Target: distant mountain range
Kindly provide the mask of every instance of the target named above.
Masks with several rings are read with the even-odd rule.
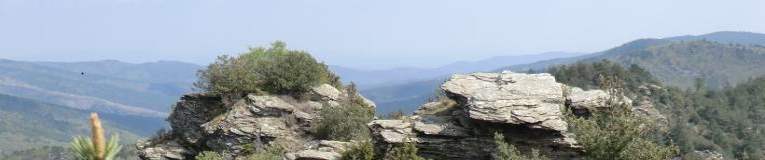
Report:
[[[149,136],[157,130],[165,126],[164,118],[169,110],[182,94],[190,92],[193,83],[197,80],[196,72],[204,66],[187,63],[167,61],[135,64],[111,60],[84,62],[37,62],[8,60],[0,59],[0,141],[0,155],[16,151],[47,146],[57,146],[66,145],[75,135],[88,135],[87,120],[89,112],[99,112],[105,120],[107,131],[119,133],[125,142],[133,142],[139,137]],[[558,57],[567,57],[579,55],[574,53],[547,53],[549,54],[498,57],[474,62],[460,62],[432,69],[398,69],[371,71],[363,71],[334,66],[333,69],[342,76],[344,80],[357,82],[359,86],[399,84],[448,76],[453,73],[461,73],[488,70],[509,64],[518,64]],[[403,91],[390,90],[384,93],[376,93],[369,95],[375,99],[388,99],[377,96]],[[422,92],[408,92],[413,96],[429,95]],[[416,91],[433,92],[424,88],[407,88]],[[412,98],[398,94],[398,98],[420,99],[418,97]],[[414,105],[420,101],[409,101]],[[388,105],[383,100],[379,104]]]
[[[334,65],[329,67],[342,78],[344,82],[355,82],[361,89],[382,88],[388,86],[426,80],[431,80],[436,78],[447,77],[452,74],[457,73],[467,73],[479,71],[486,71],[510,65],[529,63],[548,59],[572,57],[583,55],[585,53],[557,52],[547,52],[547,53],[524,55],[502,56],[498,56],[476,61],[464,61],[451,63],[440,67],[432,68],[399,68],[379,70],[365,70],[355,69]]]
[[[696,78],[703,78],[707,85],[713,88],[717,88],[734,85],[750,78],[765,75],[765,69],[761,69],[765,64],[765,34],[746,32],[730,32],[726,31],[694,36],[693,35],[655,39],[639,39],[611,49],[600,52],[572,57],[556,58],[525,64],[512,65],[508,63],[505,67],[497,67],[492,71],[510,70],[518,72],[535,71],[544,71],[548,66],[569,64],[580,62],[596,61],[607,59],[625,65],[637,64],[649,71],[666,84],[675,86],[686,87],[693,85]],[[434,79],[363,90],[361,91],[378,104],[378,112],[382,114],[399,110],[409,113],[433,94],[444,78],[434,78]]]
[[[60,62],[30,62],[6,60],[0,60],[0,93],[26,98],[48,103],[57,104],[74,108],[103,112],[158,117],[163,117],[180,95],[190,91],[192,83],[196,80],[195,73],[201,66],[187,63],[163,61],[150,63],[133,64],[111,60],[104,61],[64,63]]]
[[[196,80],[195,73],[201,66],[187,63],[164,61],[138,64],[126,63],[112,60],[88,62],[32,62],[5,60],[0,60],[0,154],[18,150],[50,145],[55,146],[67,144],[74,135],[87,135],[89,130],[87,122],[90,112],[99,112],[106,123],[107,131],[119,133],[125,142],[134,142],[138,137],[149,136],[159,129],[166,126],[164,119],[173,103],[177,101],[181,95],[190,91],[192,83]]]

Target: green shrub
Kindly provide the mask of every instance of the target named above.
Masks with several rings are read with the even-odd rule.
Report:
[[[252,154],[247,156],[246,160],[282,160],[282,156],[284,155],[285,151],[285,149],[279,145],[270,145],[264,149],[257,151],[256,152]]]
[[[345,93],[347,93],[347,98],[344,102],[349,105],[356,106],[367,107],[371,107],[373,106],[368,106],[363,97],[361,97],[357,88],[354,82],[351,82],[348,86],[342,87],[345,89]]]
[[[204,151],[195,156],[195,160],[224,160],[224,156],[216,152],[210,151]]]
[[[346,104],[334,107],[326,106],[321,109],[319,114],[319,118],[314,126],[314,130],[318,138],[323,139],[343,141],[358,140],[365,140],[369,139],[369,132],[367,125],[372,119],[374,114],[372,108],[359,106],[355,106]]]
[[[318,62],[307,52],[287,49],[284,42],[276,41],[268,48],[260,47],[256,48],[252,48],[246,53],[236,56],[220,56],[215,62],[211,64],[205,69],[198,71],[199,81],[195,83],[195,87],[209,93],[218,94],[233,94],[266,92],[270,93],[285,94],[302,93],[319,84],[327,83],[338,87],[342,87],[339,78],[332,73],[325,64]]]
[[[529,156],[525,156],[520,153],[516,148],[516,147],[506,142],[504,135],[495,132],[494,137],[494,142],[496,146],[496,150],[493,156],[494,160],[546,160],[550,159],[540,155],[539,151],[534,148]]]
[[[343,151],[342,156],[339,160],[373,160],[374,158],[374,147],[372,143],[368,141],[364,141],[359,143],[358,143],[351,146],[344,152]]]
[[[289,51],[283,50],[284,54],[271,56],[257,57],[246,57],[251,58],[255,61],[259,69],[255,70],[258,75],[262,75],[263,85],[264,90],[275,93],[298,93],[307,91],[312,87],[320,84],[329,82],[330,76],[326,76],[330,73],[326,65],[318,62],[310,55],[307,53],[299,51]],[[278,45],[274,45],[275,48],[282,48]]]
[[[388,160],[426,160],[426,159],[417,155],[418,151],[418,149],[415,144],[414,142],[405,142],[407,143],[397,144],[387,153],[383,159]]]
[[[605,111],[600,111],[594,112],[590,117],[579,117],[569,114],[567,118],[576,139],[583,147],[585,151],[584,155],[587,159],[596,160],[611,160],[615,159],[624,160],[664,160],[669,159],[677,155],[678,148],[673,145],[666,145],[655,142],[652,138],[650,132],[653,127],[652,121],[634,114],[632,112],[629,105],[619,104],[620,99],[615,99],[609,101],[610,109]],[[611,95],[621,95],[619,90],[611,89]]]

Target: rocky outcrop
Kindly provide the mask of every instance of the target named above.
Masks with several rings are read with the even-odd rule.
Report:
[[[448,98],[422,105],[415,115],[402,120],[376,120],[369,124],[375,139],[376,146],[384,150],[397,143],[401,143],[408,139],[415,143],[419,149],[419,154],[427,158],[436,159],[490,159],[494,149],[493,133],[498,132],[504,134],[507,140],[524,153],[536,148],[545,155],[553,159],[575,159],[580,156],[582,150],[568,131],[568,125],[562,112],[566,109],[575,109],[588,110],[606,107],[606,102],[610,97],[606,92],[598,90],[586,91],[568,87],[555,81],[554,77],[548,74],[528,74],[504,72],[502,73],[477,73],[453,76],[441,86]]]
[[[285,156],[286,159],[293,160],[322,160],[339,159],[341,155],[339,154],[345,151],[346,147],[352,145],[352,142],[329,141],[325,140],[321,140],[319,141],[315,141],[307,143],[307,147],[300,151],[288,153]]]
[[[374,102],[366,98],[358,93],[355,95],[348,95],[348,93],[339,91],[332,86],[328,84],[324,84],[318,86],[311,89],[311,100],[316,101],[325,102],[332,106],[338,106],[340,101],[346,100],[349,98],[359,98],[366,104],[370,107],[375,108],[376,106]]]
[[[593,90],[585,91],[579,88],[574,87],[569,90],[569,94],[566,98],[567,105],[573,109],[581,110],[591,110],[603,108],[607,107],[607,103],[610,97],[609,94],[604,91],[600,90]]]
[[[713,151],[707,150],[703,150],[705,151],[695,151],[686,156],[691,157],[688,159],[701,160],[723,160],[725,159],[723,155],[720,153]],[[681,158],[676,158],[679,159]]]
[[[520,125],[528,125],[529,127],[561,131],[565,131],[567,124],[562,119],[562,112],[561,108],[564,103],[563,90],[563,85],[555,81],[554,77],[547,74],[517,74],[511,73],[507,74],[495,73],[476,73],[467,75],[456,75],[442,85],[442,89],[453,99],[465,106],[464,110],[468,116],[472,119],[496,123],[502,123]]]
[[[583,150],[572,137],[563,111],[570,110],[575,114],[585,115],[595,110],[607,108],[615,98],[606,92],[598,90],[584,90],[566,86],[555,81],[554,77],[548,74],[528,74],[505,72],[500,73],[479,73],[455,75],[441,86],[447,98],[424,104],[411,116],[393,120],[375,120],[368,123],[377,153],[386,153],[396,144],[411,142],[419,148],[418,154],[428,159],[490,159],[495,147],[493,139],[494,133],[505,134],[506,141],[516,146],[522,153],[535,149],[551,159],[578,159]],[[283,159],[294,160],[298,159],[319,160],[339,159],[341,154],[352,142],[342,142],[317,139],[311,135],[312,122],[318,119],[318,111],[325,107],[339,106],[345,101],[366,103],[366,106],[375,107],[374,103],[361,96],[340,91],[329,85],[320,85],[310,90],[303,100],[297,100],[290,96],[250,94],[238,97],[222,97],[199,94],[192,94],[182,97],[168,118],[172,131],[150,140],[138,143],[139,154],[142,159],[162,160],[167,159],[189,159],[201,151],[213,151],[226,154],[226,159],[242,159],[245,152],[262,149],[271,144],[277,144],[288,147]],[[633,108],[636,114],[656,117],[661,116],[649,101],[641,99]],[[621,104],[633,105],[632,101],[627,98],[619,98]]]
[[[137,149],[142,152],[139,152],[139,156],[144,159],[156,160],[169,159],[183,159],[187,155],[196,154],[190,151],[180,144],[179,144],[177,140],[164,140],[162,141],[150,142],[144,141],[137,143]]]
[[[311,123],[316,117],[323,104],[336,104],[349,97],[347,93],[340,91],[329,85],[322,85],[315,88],[308,96],[310,100],[297,100],[290,96],[250,94],[240,98],[228,99],[202,94],[192,94],[183,96],[173,109],[167,121],[170,123],[171,131],[162,136],[138,143],[137,147],[141,158],[154,160],[175,159],[191,159],[198,153],[202,151],[214,151],[220,153],[226,153],[227,159],[241,159],[245,151],[262,149],[272,143],[278,143],[285,147],[290,153],[284,156],[289,159],[310,159],[314,160],[331,159],[336,159],[347,142],[326,141],[315,139],[311,135]],[[372,102],[367,106],[375,106]]]
[[[376,120],[368,124],[371,129],[378,138],[386,142],[397,143],[412,141],[416,141],[416,139],[412,139],[414,135],[412,127],[412,123],[406,120]]]

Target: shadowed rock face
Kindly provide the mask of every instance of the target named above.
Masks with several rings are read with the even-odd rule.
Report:
[[[378,150],[386,150],[396,143],[402,143],[401,138],[406,137],[417,144],[421,156],[433,159],[490,159],[495,147],[493,140],[493,133],[498,132],[504,134],[508,142],[514,145],[523,152],[527,152],[533,149],[538,149],[543,154],[553,159],[577,159],[582,151],[568,131],[568,125],[564,120],[563,110],[575,107],[587,110],[595,108],[605,107],[604,100],[608,99],[608,93],[599,90],[587,91],[577,90],[571,93],[572,89],[555,81],[554,77],[548,74],[528,74],[506,72],[502,73],[477,73],[462,75],[455,75],[441,86],[451,102],[430,102],[423,105],[416,111],[414,116],[401,120],[377,120],[370,123]]]
[[[138,143],[139,155],[142,159],[160,160],[171,159],[191,159],[198,153],[202,151],[213,151],[226,154],[227,159],[236,159],[243,158],[245,149],[260,149],[272,143],[278,143],[285,147],[290,152],[284,156],[289,159],[335,159],[349,142],[342,142],[314,139],[310,132],[312,122],[318,115],[319,110],[327,103],[329,108],[339,104],[338,102],[349,96],[347,94],[328,85],[319,85],[308,96],[310,100],[302,101],[296,100],[289,96],[267,95],[260,95],[250,94],[239,98],[225,99],[218,96],[212,96],[201,94],[192,94],[183,96],[173,109],[168,119],[172,128],[170,132],[147,141]],[[375,106],[372,102],[366,106]]]

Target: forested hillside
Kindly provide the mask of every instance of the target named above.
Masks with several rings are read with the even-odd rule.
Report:
[[[592,60],[603,59],[608,59],[625,65],[636,64],[643,67],[651,72],[661,81],[666,84],[683,88],[687,88],[692,87],[692,81],[698,77],[704,79],[707,86],[716,89],[734,85],[740,82],[744,82],[751,78],[765,75],[765,70],[761,69],[765,64],[765,47],[752,45],[728,44],[702,40],[696,41],[671,42],[666,44],[657,45],[636,50],[604,55]]]
[[[573,57],[544,60],[532,63],[516,65],[508,64],[508,67],[497,68],[493,71],[511,70],[517,72],[542,71],[552,66],[566,64],[572,64],[580,61],[591,62],[599,62],[604,58],[627,67],[635,63],[654,74],[657,80],[667,85],[685,88],[693,87],[691,82],[697,77],[704,77],[706,85],[714,89],[718,89],[746,81],[751,78],[765,75],[765,70],[759,68],[765,64],[765,34],[745,32],[730,32],[726,31],[694,36],[682,36],[659,39],[639,39],[604,51]],[[418,101],[422,102],[436,89],[440,80],[435,80],[422,81],[365,90],[361,91],[384,104],[379,110],[383,112],[395,111],[399,109],[410,111],[417,107],[412,102]],[[392,95],[406,95],[411,98],[404,99],[400,98],[391,99]]]
[[[681,36],[664,38],[668,40],[679,41],[683,41],[704,40],[713,41],[723,43],[745,44],[748,45],[765,45],[765,34],[760,33],[746,32],[722,31],[716,32],[707,34],[694,36],[694,35]]]
[[[0,94],[0,140],[0,154],[7,154],[12,152],[45,146],[59,146],[68,145],[74,135],[85,135],[89,134],[88,122],[89,112],[73,109],[67,107],[35,101],[33,100],[5,95]],[[163,123],[163,118],[153,118],[102,113],[106,128],[111,133],[118,133],[125,142],[134,142],[138,137],[151,135],[156,128],[149,124]]]
[[[509,69],[514,71],[543,70],[550,66],[575,63],[579,61],[596,62],[605,59],[627,66],[636,64],[651,72],[659,80],[667,85],[685,88],[692,87],[692,83],[687,83],[699,77],[705,79],[706,85],[714,89],[720,89],[726,86],[732,86],[738,83],[746,81],[751,78],[765,75],[765,70],[759,69],[765,62],[765,35],[756,33],[740,32],[716,32],[698,36],[688,36],[672,37],[661,39],[643,39],[632,41],[611,49],[589,55],[571,58],[542,61],[535,63],[511,66],[503,69]]]
[[[683,154],[688,158],[696,151],[709,150],[724,154],[726,158],[759,160],[764,158],[763,151],[765,147],[765,115],[765,78],[752,79],[733,87],[724,88],[718,91],[708,89],[702,78],[689,82],[693,87],[689,89],[683,89],[676,87],[664,86],[644,69],[636,65],[632,65],[626,69],[615,63],[607,61],[601,61],[592,63],[578,63],[570,65],[551,67],[547,71],[555,76],[558,81],[569,85],[587,88],[598,88],[600,82],[605,81],[604,77],[618,77],[629,95],[635,102],[646,99],[651,101],[668,119],[670,129],[669,136],[671,142],[679,146]],[[649,92],[645,92],[645,88],[653,88]]]

